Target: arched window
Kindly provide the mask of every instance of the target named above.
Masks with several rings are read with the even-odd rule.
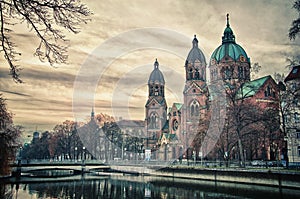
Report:
[[[188,74],[188,79],[193,79],[193,70],[194,69],[190,68]]]
[[[156,84],[154,91],[154,95],[157,96],[159,95],[159,88]]]
[[[197,81],[200,77],[198,69],[196,69],[195,75],[195,79],[197,79]]]
[[[150,129],[155,129],[159,127],[158,124],[158,114],[156,112],[152,112],[150,115],[149,120],[149,125]]]
[[[200,115],[199,108],[199,103],[195,100],[194,99],[190,106],[190,116],[192,117],[199,116]]]
[[[241,79],[245,79],[246,77],[246,69],[244,67],[240,66],[238,68],[238,78]]]
[[[267,97],[271,96],[271,90],[270,86],[267,86],[267,87],[264,93],[265,93],[265,97]]]
[[[230,68],[228,67],[226,67],[225,72],[225,80],[229,79],[230,80],[232,76],[232,72]]]

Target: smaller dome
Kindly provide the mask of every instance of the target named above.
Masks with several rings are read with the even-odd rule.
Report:
[[[198,60],[202,63],[206,64],[205,56],[204,56],[203,52],[199,49],[198,45],[198,41],[196,37],[196,35],[194,35],[194,38],[192,44],[193,42],[193,46],[188,55],[186,61],[186,63],[193,63],[197,60]]]
[[[157,60],[157,58],[154,64],[154,69],[151,73],[148,81],[148,84],[155,83],[159,83],[164,85],[165,83],[164,77],[162,73],[159,69],[159,64]]]

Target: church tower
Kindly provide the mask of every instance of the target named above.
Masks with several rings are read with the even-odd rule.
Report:
[[[167,120],[167,104],[165,98],[165,82],[164,77],[162,73],[159,68],[159,64],[157,60],[157,58],[154,64],[154,68],[150,75],[148,82],[148,99],[145,108],[146,114],[145,112],[146,128],[148,136],[153,142],[157,140],[161,135],[162,130]]]
[[[212,84],[220,80],[222,80],[229,84],[235,88],[237,88],[243,83],[250,81],[250,59],[247,55],[245,51],[241,46],[237,44],[235,40],[235,36],[230,26],[229,19],[229,14],[227,14],[227,24],[222,37],[222,43],[212,54],[210,61],[209,72],[210,70],[210,80]]]
[[[189,53],[186,60],[185,65],[185,69],[186,77],[185,86],[183,91],[184,99],[183,113],[182,124],[182,129],[180,139],[186,143],[185,147],[189,147],[192,141],[199,130],[199,123],[207,118],[208,106],[208,99],[209,95],[207,86],[206,81],[206,61],[203,52],[199,49],[198,44],[198,40],[195,34],[192,44],[192,48]]]

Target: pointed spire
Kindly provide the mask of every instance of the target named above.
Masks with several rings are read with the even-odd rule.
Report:
[[[196,33],[194,36],[193,42],[192,40],[193,46],[194,47],[198,47],[198,39],[196,37]]]
[[[222,43],[235,43],[235,37],[232,30],[230,26],[229,19],[229,14],[227,14],[226,17],[227,22],[226,27],[224,31],[224,34],[222,38]]]
[[[227,18],[227,27],[230,27],[229,20],[229,15],[228,12],[226,16]]]
[[[159,65],[158,60],[157,62],[157,57],[156,60],[154,64],[154,69],[158,69]]]
[[[94,118],[94,107],[92,107],[91,118],[92,121]]]

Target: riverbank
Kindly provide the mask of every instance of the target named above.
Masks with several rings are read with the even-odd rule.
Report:
[[[168,177],[180,179],[189,179],[207,181],[233,183],[238,183],[247,185],[256,185],[278,187],[285,188],[300,189],[300,173],[297,171],[277,170],[263,169],[239,169],[241,168],[229,169],[205,168],[174,166],[160,168],[152,167],[133,166],[123,165],[125,166],[119,165],[117,166],[112,166],[112,170],[113,169],[120,172],[131,173],[137,175],[147,175],[161,177]]]
[[[23,165],[22,172],[28,169],[32,166],[37,170],[47,171],[51,168],[51,171],[56,170],[60,172],[67,169],[74,171],[72,172],[68,171],[69,176],[81,173],[89,173],[93,175],[97,178],[97,176],[129,175],[140,176],[151,176],[163,178],[185,179],[198,180],[219,183],[225,182],[226,183],[237,183],[247,185],[252,185],[276,187],[283,188],[300,189],[300,170],[287,170],[283,168],[275,168],[271,169],[261,168],[249,168],[245,169],[237,168],[209,168],[196,166],[176,165],[160,165],[162,166],[147,164],[127,164],[109,165],[97,164],[99,165],[91,164],[92,165],[86,164],[83,168],[81,164],[73,164],[74,168],[70,165],[61,166],[61,165],[39,165]],[[11,182],[21,180],[27,177],[26,181],[35,180],[35,176],[22,176],[18,179],[13,177],[9,178],[7,176],[3,178],[0,177],[0,181],[9,181]],[[52,176],[50,181],[60,180],[63,176],[58,177]],[[34,175],[37,177],[48,177],[43,175],[44,176]],[[64,177],[68,178],[70,177],[66,176]]]

